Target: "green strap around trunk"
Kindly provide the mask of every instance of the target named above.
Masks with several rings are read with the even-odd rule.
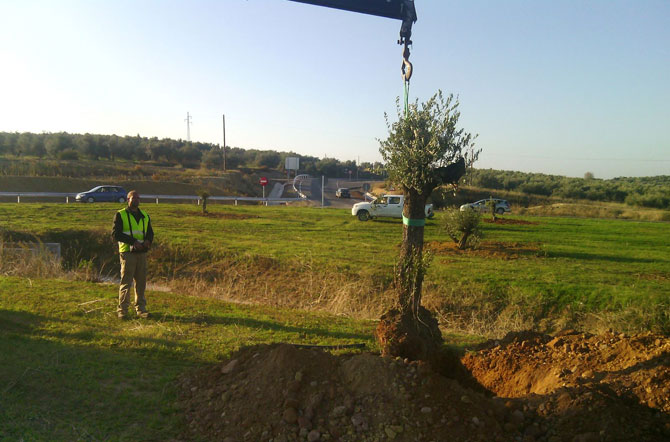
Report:
[[[419,227],[424,227],[426,223],[425,219],[412,219],[408,218],[403,215],[403,224],[408,226]]]

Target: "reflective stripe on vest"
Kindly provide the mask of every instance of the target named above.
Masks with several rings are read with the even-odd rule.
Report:
[[[127,208],[119,211],[123,224],[123,233],[130,236],[136,240],[143,241],[145,237],[149,221],[149,217],[147,213],[138,208],[142,217],[139,223]],[[121,253],[130,251],[130,245],[120,241],[118,242],[119,248],[119,252]]]

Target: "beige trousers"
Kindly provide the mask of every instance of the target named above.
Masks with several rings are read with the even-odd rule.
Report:
[[[124,252],[120,254],[121,272],[121,280],[119,292],[119,303],[117,308],[117,312],[127,313],[130,302],[130,298],[129,293],[134,281],[135,295],[135,300],[134,307],[137,312],[146,312],[146,300],[145,295],[146,281],[147,253],[138,253]]]

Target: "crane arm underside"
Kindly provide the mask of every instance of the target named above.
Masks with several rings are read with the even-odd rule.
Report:
[[[402,20],[399,44],[403,44],[406,46],[411,43],[411,36],[412,24],[417,21],[417,17],[414,4],[414,0],[289,0],[291,1],[326,7],[379,16]]]
[[[405,10],[407,7],[407,3],[412,3],[411,8],[414,13],[413,21],[416,21],[416,18],[413,6],[413,1],[408,2],[405,0],[290,0],[292,1],[315,5],[356,12],[379,16],[396,19],[403,20],[407,19],[407,13]]]

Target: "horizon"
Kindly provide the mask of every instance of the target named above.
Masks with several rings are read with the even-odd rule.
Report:
[[[186,113],[192,115],[191,141],[222,145],[222,114],[226,116],[226,145],[359,162],[382,161],[377,140],[387,137],[384,113],[394,116],[396,97],[402,96],[401,47],[396,44],[400,21],[281,0],[165,2],[120,0],[116,2],[68,0],[53,4],[44,0],[30,0],[19,3],[0,2],[0,55],[8,68],[0,70],[0,132],[67,132],[186,139]],[[654,0],[634,4],[619,0],[528,4],[519,0],[500,4],[492,1],[434,2],[416,0],[418,20],[413,27],[411,101],[424,102],[438,90],[460,96],[460,127],[479,136],[475,144],[483,150],[475,167],[581,178],[587,171],[602,179],[670,175],[670,133],[665,127],[670,118],[670,51],[665,43],[670,40],[670,3]]]
[[[581,176],[574,176],[555,174],[540,172],[526,171],[507,169],[499,169],[488,167],[476,167],[476,162],[472,169],[479,170],[492,170],[507,173],[513,173],[536,174],[569,178],[587,179],[584,175],[593,172],[587,171]],[[150,139],[155,137],[142,136],[141,134],[129,135],[87,133],[83,134],[79,133],[72,133],[60,131],[61,132],[43,132],[39,134],[30,133],[34,135],[46,135],[60,133],[77,136],[87,135],[98,136],[138,137],[145,139]],[[323,157],[311,155],[304,155],[296,152],[282,151],[271,149],[266,149],[248,148],[237,146],[231,146],[227,144],[228,150],[233,148],[245,150],[271,151],[281,154],[293,154],[306,157],[316,158],[317,160],[330,159],[334,157]],[[630,176],[618,176],[607,178],[598,177],[594,175],[588,179],[599,180],[609,180],[633,178],[643,178],[670,177],[670,174],[658,175]],[[188,141],[184,139],[158,138],[160,140],[168,140],[186,143],[193,143],[210,144],[220,149],[222,145],[215,143],[203,142],[194,140]],[[363,162],[362,160],[361,164],[374,164],[374,162]],[[334,159],[343,162],[356,160],[342,160],[335,158]],[[41,158],[48,160],[57,160],[53,158]],[[1,130],[0,133],[8,133]],[[107,161],[118,161],[116,159]]]

